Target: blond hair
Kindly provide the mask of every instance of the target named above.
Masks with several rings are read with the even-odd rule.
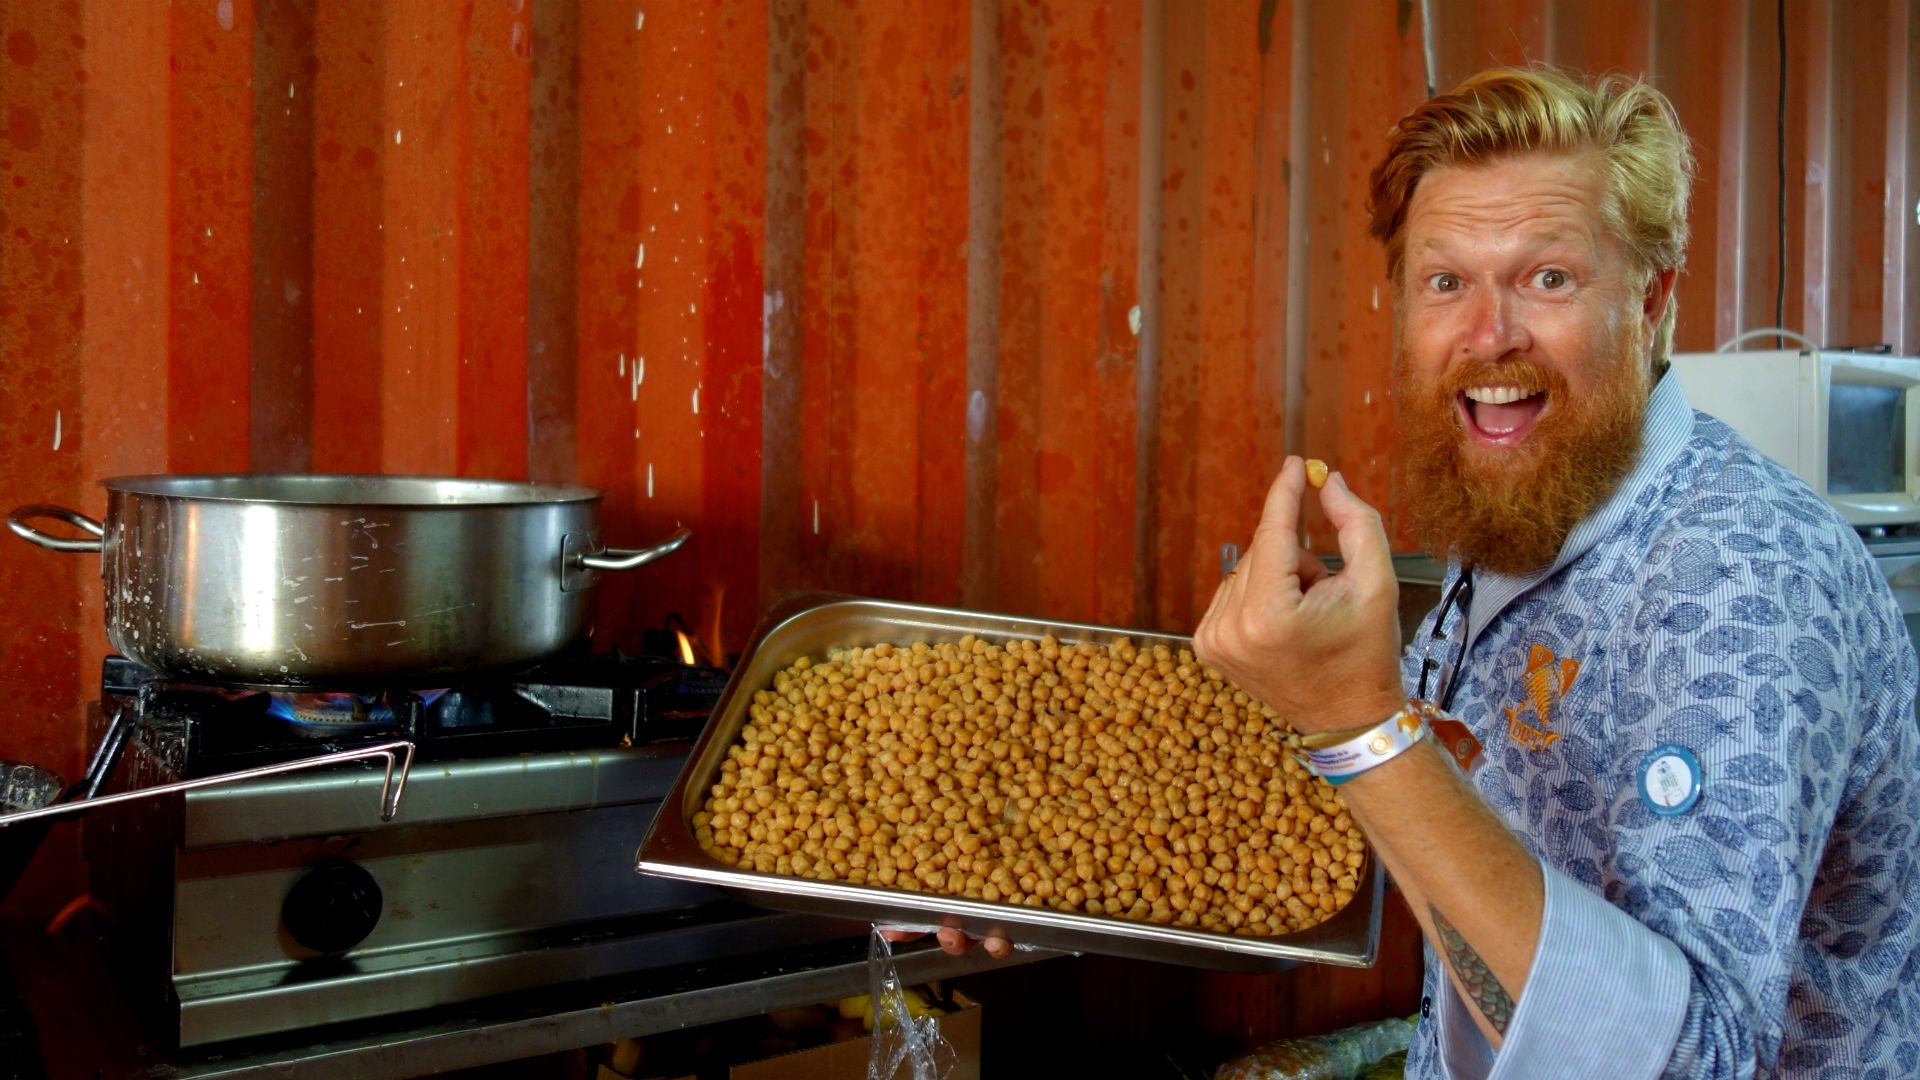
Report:
[[[1421,177],[1437,167],[1486,163],[1535,150],[1599,156],[1608,183],[1599,213],[1623,244],[1643,286],[1659,271],[1683,266],[1688,235],[1687,211],[1695,169],[1694,158],[1669,100],[1643,81],[1616,73],[1589,83],[1564,72],[1544,67],[1528,69],[1498,68],[1482,72],[1412,110],[1391,131],[1386,155],[1371,174],[1369,233],[1385,245],[1390,279],[1399,285],[1407,210]],[[1653,341],[1653,360],[1662,369],[1671,351],[1677,305],[1670,299]]]

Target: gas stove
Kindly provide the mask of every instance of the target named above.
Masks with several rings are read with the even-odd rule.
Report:
[[[405,738],[417,751],[397,815],[381,820],[382,771],[356,762],[101,808],[89,817],[83,834],[93,899],[107,911],[124,980],[161,1040],[185,1048],[379,1020],[483,998],[863,934],[862,926],[753,909],[714,889],[635,874],[633,854],[726,682],[719,669],[609,652],[565,657],[510,679],[400,693],[304,695],[293,700],[257,691],[171,682],[117,656],[105,662],[96,735],[123,709],[132,722],[116,786],[140,789]]]
[[[725,671],[660,658],[609,652],[566,656],[513,678],[459,687],[399,692],[281,693],[168,680],[120,656],[106,658],[102,680],[103,700],[132,707],[138,717],[137,740],[182,779],[199,778],[397,738],[413,742],[418,760],[446,760],[477,756],[685,742],[696,736],[726,683]]]

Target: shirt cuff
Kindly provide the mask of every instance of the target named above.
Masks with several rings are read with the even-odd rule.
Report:
[[[1494,1055],[1489,1080],[1551,1076],[1605,1076],[1627,1080],[1661,1076],[1680,1034],[1691,989],[1691,967],[1676,945],[1556,870],[1541,863],[1544,889],[1543,921],[1534,961],[1500,1050]],[[1442,1060],[1463,1064],[1465,1074],[1474,1074],[1487,1045],[1468,1015],[1441,1018]],[[1451,993],[1442,995],[1442,1007],[1466,1012],[1471,1007]]]

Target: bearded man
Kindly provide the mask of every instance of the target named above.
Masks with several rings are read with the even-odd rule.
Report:
[[[1544,69],[1480,74],[1402,119],[1372,180],[1372,233],[1384,243],[1395,302],[1397,373],[1413,524],[1427,549],[1451,561],[1442,601],[1401,656],[1395,579],[1380,518],[1334,475],[1318,496],[1338,535],[1344,568],[1334,576],[1296,541],[1305,470],[1290,458],[1273,486],[1248,555],[1222,585],[1195,637],[1197,653],[1304,732],[1314,768],[1339,789],[1421,924],[1427,945],[1427,978],[1410,1077],[1907,1077],[1920,1075],[1920,946],[1914,653],[1892,595],[1855,533],[1820,497],[1717,420],[1694,412],[1666,368],[1674,323],[1673,283],[1683,260],[1692,163],[1669,103],[1645,84],[1619,77],[1591,84]]]

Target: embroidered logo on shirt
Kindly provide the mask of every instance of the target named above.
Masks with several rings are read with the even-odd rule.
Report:
[[[1508,733],[1510,738],[1530,750],[1542,750],[1558,739],[1561,733],[1550,730],[1554,708],[1571,685],[1579,670],[1579,661],[1571,659],[1559,660],[1550,648],[1537,644],[1530,647],[1527,667],[1521,681],[1527,699],[1519,705],[1504,708],[1509,721]],[[1534,724],[1523,719],[1530,710],[1534,718]]]

